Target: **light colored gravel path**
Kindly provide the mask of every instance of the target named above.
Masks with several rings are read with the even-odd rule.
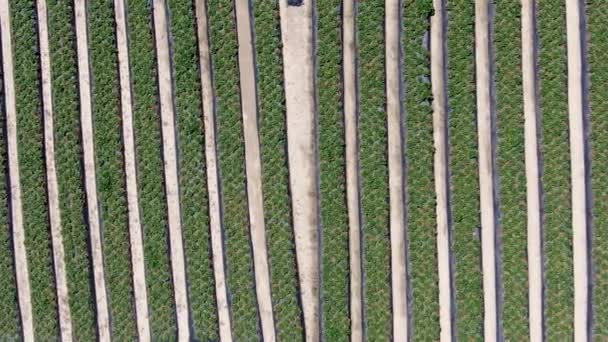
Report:
[[[574,288],[574,341],[589,341],[590,319],[590,305],[589,276],[590,267],[589,260],[589,240],[588,231],[589,227],[587,201],[586,163],[585,142],[586,136],[584,119],[585,105],[586,100],[583,88],[585,81],[585,69],[583,63],[583,43],[586,38],[582,30],[584,26],[581,1],[566,1],[567,48],[568,64],[568,98],[571,162],[573,250]]]
[[[140,212],[138,198],[133,120],[132,90],[131,85],[128,46],[128,37],[126,23],[126,9],[124,0],[114,0],[116,27],[116,40],[119,68],[121,105],[123,142],[124,146],[124,165],[125,169],[130,241],[131,257],[135,303],[138,337],[140,341],[145,342],[151,339],[150,333],[149,318],[145,272],[142,229],[140,219]]]
[[[165,191],[167,204],[172,275],[179,341],[189,341],[190,337],[189,318],[189,313],[185,272],[185,262],[182,233],[179,194],[177,160],[176,132],[171,69],[170,51],[167,21],[167,9],[165,0],[153,0],[153,17],[157,60],[161,126],[162,131]]]
[[[475,46],[476,68],[477,117],[478,135],[479,163],[479,176],[480,192],[482,261],[484,304],[484,339],[489,342],[499,340],[498,304],[496,254],[496,223],[494,178],[492,126],[491,68],[490,45],[489,5],[488,0],[475,0]]]
[[[433,131],[435,152],[434,157],[434,175],[436,195],[437,233],[437,253],[439,288],[439,306],[440,338],[442,342],[455,340],[453,323],[454,319],[454,308],[452,288],[452,273],[450,244],[449,199],[448,142],[447,125],[448,121],[447,114],[448,107],[446,90],[447,88],[446,79],[445,16],[444,0],[433,0],[434,8],[434,14],[431,18],[431,38],[430,42],[431,74],[431,79],[433,98]]]
[[[241,108],[243,119],[243,126],[245,146],[245,158],[250,231],[253,251],[255,281],[258,307],[261,323],[263,341],[273,342],[276,340],[271,295],[268,259],[264,216],[260,148],[258,124],[255,57],[253,38],[250,0],[235,1],[235,7],[239,48],[238,49],[241,97]]]
[[[401,2],[397,0],[386,0],[385,4],[386,8],[385,36],[386,42],[386,85],[387,107],[388,147],[390,213],[391,267],[392,302],[393,316],[393,341],[407,341],[409,332],[408,312],[407,263],[406,257],[405,194],[405,180],[403,134],[401,95],[400,41],[401,22],[400,17],[401,11],[400,7]]]
[[[349,228],[350,304],[351,334],[351,342],[363,341],[363,324],[362,267],[361,220],[359,184],[358,123],[358,100],[357,71],[356,10],[355,0],[344,0],[342,12],[343,52],[344,108],[345,139],[346,147],[346,171],[348,216]]]
[[[284,72],[287,118],[288,156],[292,202],[293,222],[301,299],[303,311],[306,342],[315,342],[320,340],[320,275],[319,196],[316,123],[314,46],[313,23],[313,0],[280,0],[280,17],[283,48]],[[289,1],[298,5],[288,5]]]
[[[542,229],[540,169],[538,138],[538,113],[537,80],[537,53],[535,43],[536,30],[535,25],[535,9],[534,0],[523,0],[521,13],[522,23],[522,70],[524,111],[525,155],[527,198],[527,234],[529,305],[529,318],[530,340],[534,342],[543,342],[543,282],[542,265],[543,261],[542,254]]]
[[[40,56],[42,103],[44,123],[44,138],[48,203],[49,216],[53,254],[53,263],[54,267],[61,340],[65,342],[72,341],[72,328],[67,281],[67,276],[64,255],[65,255],[61,230],[61,217],[60,212],[58,182],[56,173],[54,139],[54,127],[50,53],[48,31],[47,9],[46,0],[36,0]]]
[[[21,319],[22,339],[28,342],[34,340],[33,321],[30,284],[27,259],[24,242],[25,238],[23,223],[21,196],[21,190],[19,170],[17,128],[17,120],[12,47],[9,0],[0,0],[0,32],[4,94],[4,98],[7,142],[9,180],[10,225],[12,232],[12,242],[14,250],[15,268],[17,284],[19,308]]]
[[[220,340],[224,342],[232,342],[231,324],[226,283],[226,278],[224,252],[224,246],[222,232],[221,209],[216,138],[216,128],[215,107],[208,30],[206,0],[195,0],[196,16],[202,89],[202,97],[205,145],[206,166],[209,208],[211,244],[218,316]]]
[[[101,232],[97,191],[95,161],[95,150],[94,146],[90,75],[87,23],[87,0],[74,0],[75,24],[77,43],[78,69],[78,79],[80,102],[80,115],[84,166],[85,186],[87,205],[88,224],[90,236],[90,249],[92,254],[98,334],[100,341],[108,341],[111,337],[106,285],[105,281]]]

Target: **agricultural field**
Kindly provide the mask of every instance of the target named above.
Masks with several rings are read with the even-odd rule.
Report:
[[[608,0],[583,1],[393,0],[0,0],[0,170],[0,341],[223,341],[608,341],[608,160],[608,34]]]

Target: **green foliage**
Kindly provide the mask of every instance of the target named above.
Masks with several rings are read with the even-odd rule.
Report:
[[[114,12],[112,2],[96,0],[89,2],[88,22],[89,26],[89,45],[91,61],[93,108],[96,160],[97,192],[99,197],[103,226],[103,244],[106,285],[108,289],[113,336],[119,340],[133,340],[137,338],[131,269],[125,175],[124,170],[120,102],[120,87],[118,79],[118,63],[115,48]]]
[[[404,107],[406,138],[407,183],[407,230],[409,243],[410,277],[410,286],[412,294],[412,339],[417,340],[431,341],[439,340],[439,302],[437,267],[435,190],[434,183],[434,143],[433,139],[432,98],[430,79],[430,56],[427,44],[430,27],[429,15],[432,1],[405,1],[403,11],[403,50]]]
[[[386,114],[385,107],[386,99],[385,95],[384,0],[371,0],[359,3],[358,25],[360,88],[360,117],[359,121],[360,139],[360,156],[361,196],[363,227],[363,237],[365,249],[363,261],[366,282],[365,289],[367,328],[367,337],[371,340],[386,340],[391,334],[392,324],[390,270],[389,209]]]
[[[182,226],[187,259],[189,295],[195,338],[205,341],[218,339],[218,327],[210,239],[204,147],[204,138],[201,102],[201,89],[194,3],[189,1],[170,1],[169,5],[173,39],[175,94],[176,111],[179,142],[179,166],[180,194],[182,214]]]
[[[593,282],[594,286],[593,303],[594,333],[596,342],[608,340],[608,236],[605,231],[608,224],[608,191],[606,173],[608,169],[608,122],[607,118],[608,110],[608,101],[606,101],[605,91],[608,87],[608,62],[605,57],[608,50],[608,37],[605,33],[605,24],[608,17],[608,2],[604,0],[596,0],[587,5],[587,12],[588,28],[590,36],[589,45],[590,82],[591,130],[590,138],[592,166],[592,187],[594,199],[593,218],[593,248],[592,252],[595,272]]]
[[[320,183],[320,200],[323,237],[323,287],[322,291],[323,303],[323,321],[325,338],[332,341],[348,341],[350,334],[349,303],[349,278],[348,217],[346,202],[345,156],[342,96],[342,77],[341,20],[340,1],[336,0],[318,2],[318,51],[317,55],[318,65],[318,92]]]
[[[156,60],[150,0],[129,0],[128,7],[129,44],[133,87],[134,115],[134,128],[136,140],[138,187],[144,237],[144,248],[152,338],[159,340],[174,340],[177,334],[170,262],[169,255],[166,197],[164,191],[164,173],[162,155],[162,145],[158,98]]]
[[[498,128],[497,167],[500,179],[500,197],[502,254],[504,299],[503,310],[503,325],[505,339],[520,341],[528,339],[528,305],[527,246],[526,182],[524,156],[524,123],[522,90],[521,55],[521,23],[520,19],[521,5],[516,2],[496,2],[495,31],[496,85]]]
[[[227,283],[230,296],[234,339],[241,341],[249,341],[258,339],[259,319],[255,294],[251,247],[249,230],[244,162],[244,143],[240,103],[239,76],[237,57],[237,39],[232,0],[209,0],[208,5],[212,59],[214,70],[214,83],[217,108],[217,137],[223,204],[227,270]]]
[[[96,335],[96,327],[94,297],[92,277],[92,265],[89,255],[89,232],[86,220],[86,205],[83,181],[82,149],[80,143],[81,136],[77,79],[77,60],[75,44],[75,33],[73,29],[73,7],[69,2],[57,0],[48,1],[49,29],[55,123],[55,138],[57,171],[64,246],[71,315],[79,319],[72,319],[74,340],[93,340]]]
[[[455,292],[457,316],[456,327],[458,339],[463,341],[482,340],[483,306],[483,299],[480,246],[479,192],[478,179],[478,161],[475,96],[474,26],[474,5],[472,1],[462,0],[448,1],[448,53],[447,61],[448,73],[450,153],[453,233],[453,254],[455,261]]]
[[[32,306],[35,323],[35,334],[40,339],[52,339],[59,336],[56,297],[49,222],[46,192],[43,126],[39,88],[37,46],[37,35],[35,23],[35,1],[18,1],[11,6],[12,34],[20,39],[14,39],[14,56],[18,141],[19,146],[20,178],[22,189],[22,206],[24,222],[25,237],[32,296]]]
[[[2,68],[0,68],[0,110],[1,116],[0,121],[2,132],[0,135],[0,170],[2,170],[2,175],[0,178],[0,273],[4,275],[0,278],[0,306],[5,314],[0,316],[0,335],[9,338],[18,338],[21,327],[17,297],[17,290],[16,285],[12,243],[12,232],[9,223],[9,213],[8,202],[9,184],[7,176],[8,172],[8,166],[6,146],[7,141],[4,132],[6,132],[6,117]]]
[[[293,230],[291,223],[291,200],[289,192],[289,175],[286,148],[287,138],[286,133],[285,96],[283,88],[283,78],[279,10],[278,2],[271,0],[255,0],[253,8],[254,12],[258,75],[259,119],[265,218],[271,279],[271,288],[278,340],[295,341],[302,339],[303,333],[301,318],[302,313],[299,303],[298,281]]]
[[[541,150],[544,164],[542,178],[544,193],[545,272],[546,280],[545,287],[546,301],[546,332],[548,340],[570,340],[573,335],[573,288],[571,211],[569,133],[567,101],[567,72],[565,3],[551,2],[540,2],[538,6],[538,26],[540,45],[539,58],[540,102],[542,117],[542,139]]]

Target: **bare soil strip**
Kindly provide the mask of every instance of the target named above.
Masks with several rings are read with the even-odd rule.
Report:
[[[80,113],[85,182],[87,205],[88,223],[90,234],[90,247],[92,256],[96,302],[97,326],[100,340],[105,341],[110,339],[110,330],[109,313],[103,263],[103,256],[101,238],[101,232],[97,191],[95,163],[95,153],[93,133],[93,120],[92,115],[90,73],[87,25],[86,0],[75,0],[74,4],[77,45],[80,106]]]
[[[189,320],[189,314],[185,273],[185,261],[182,234],[179,197],[177,161],[176,134],[170,54],[170,50],[168,33],[166,4],[164,0],[154,0],[153,5],[154,27],[158,68],[158,82],[160,102],[160,110],[163,144],[163,153],[165,178],[165,188],[168,212],[168,217],[172,273],[178,332],[178,341],[188,341],[190,337]]]
[[[400,13],[400,1],[394,0],[386,0],[386,26],[385,30],[386,40],[386,83],[388,138],[389,180],[390,202],[390,227],[391,249],[391,276],[393,319],[393,341],[407,341],[409,332],[407,288],[407,270],[405,232],[405,194],[404,189],[405,181],[404,177],[403,138],[401,95],[400,60],[400,32],[401,28]]]
[[[437,255],[439,286],[439,303],[440,307],[439,318],[441,331],[440,337],[443,342],[451,341],[455,339],[453,327],[454,299],[452,292],[452,271],[450,246],[449,197],[448,146],[447,115],[448,107],[446,89],[445,40],[445,15],[444,0],[434,0],[434,14],[431,18],[431,52],[431,78],[433,97],[433,124],[435,153],[434,158],[434,174],[436,194],[437,232]]]
[[[292,1],[280,0],[281,29],[283,46],[285,88],[287,116],[288,157],[290,176],[290,186],[292,198],[293,224],[296,246],[296,252],[300,284],[301,302],[303,306],[303,311],[306,340],[310,342],[319,341],[321,337],[320,316],[320,281],[319,228],[318,179],[315,94],[315,76],[313,22],[313,1],[309,0],[292,5]]]
[[[126,24],[126,9],[124,0],[115,0],[116,37],[120,80],[120,88],[122,119],[122,130],[123,136],[125,168],[129,222],[129,229],[135,303],[138,336],[141,341],[151,341],[146,283],[143,244],[143,240],[138,199],[133,121],[133,110],[128,45],[128,40]]]
[[[202,88],[203,117],[205,134],[205,149],[210,222],[211,239],[215,285],[220,338],[221,342],[228,342],[232,341],[231,323],[226,283],[226,275],[224,255],[224,246],[222,234],[221,209],[216,138],[216,128],[215,107],[213,87],[208,30],[206,0],[196,0],[196,15]]]
[[[260,148],[258,123],[255,58],[251,17],[252,17],[250,1],[236,1],[235,6],[238,40],[238,49],[241,97],[241,107],[243,118],[243,126],[245,146],[245,157],[250,230],[253,252],[255,280],[257,299],[262,328],[262,334],[264,341],[275,341],[274,319],[272,305],[268,259],[264,216]]]
[[[37,11],[40,57],[42,99],[44,122],[44,136],[49,215],[52,242],[53,258],[57,296],[60,331],[62,341],[72,341],[72,328],[67,281],[67,276],[64,255],[65,255],[61,230],[61,217],[59,203],[59,193],[55,162],[54,127],[50,52],[48,34],[48,24],[46,0],[38,0],[37,5]]]
[[[540,169],[538,138],[538,111],[539,105],[536,92],[537,86],[537,72],[536,68],[537,54],[535,43],[536,29],[535,25],[534,0],[523,0],[522,5],[522,66],[524,113],[526,182],[527,192],[527,219],[528,283],[530,341],[543,341],[543,304],[542,237],[541,198]]]
[[[25,341],[34,341],[32,308],[28,267],[25,246],[25,236],[23,226],[23,222],[19,168],[17,138],[17,129],[13,59],[9,0],[0,0],[0,33],[3,75],[4,79],[5,113],[7,142],[9,181],[10,188],[9,192],[10,202],[10,223],[12,234],[15,262],[15,268],[18,292],[19,308],[22,327],[22,336]]]
[[[344,116],[346,151],[346,170],[348,217],[349,223],[350,295],[351,341],[363,341],[363,327],[362,264],[361,255],[362,251],[361,236],[361,220],[359,185],[358,124],[357,65],[356,56],[357,52],[356,27],[356,6],[354,0],[345,0],[343,4],[342,24],[343,28],[343,44]]]
[[[589,341],[589,323],[590,311],[589,273],[590,267],[589,260],[588,231],[589,227],[586,177],[587,173],[586,154],[586,136],[584,119],[585,111],[585,96],[583,88],[585,71],[583,61],[583,42],[585,38],[582,31],[583,23],[581,3],[577,1],[566,1],[566,8],[568,75],[568,100],[571,156],[572,209],[574,288],[574,341]]]
[[[475,5],[475,35],[477,106],[478,139],[479,153],[479,173],[481,216],[482,259],[484,302],[484,333],[486,341],[494,341],[499,338],[498,305],[496,258],[496,220],[493,176],[494,172],[493,160],[492,117],[490,37],[489,26],[489,4],[487,0],[476,0]]]

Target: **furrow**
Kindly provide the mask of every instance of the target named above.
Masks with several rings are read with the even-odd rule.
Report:
[[[402,117],[403,111],[401,100],[402,90],[401,65],[400,61],[401,51],[400,40],[401,16],[400,2],[396,0],[385,0],[385,23],[386,93],[387,99],[386,106],[388,138],[388,160],[389,182],[391,260],[392,319],[393,328],[391,337],[396,341],[406,341],[409,335],[408,306],[408,290],[407,277],[408,267],[406,258],[407,252],[405,217],[406,213],[405,204],[404,154],[403,152],[404,138],[402,134],[404,129]]]
[[[525,144],[526,200],[527,208],[527,243],[528,265],[528,305],[529,339],[534,342],[543,341],[544,333],[544,301],[542,232],[542,202],[540,176],[541,158],[539,148],[539,112],[537,72],[537,60],[538,54],[536,40],[536,31],[535,4],[533,0],[526,0],[521,3],[522,61],[523,97]],[[505,313],[505,318],[509,314]]]
[[[588,100],[585,87],[586,83],[585,54],[583,50],[585,41],[583,4],[578,1],[566,1],[566,8],[567,50],[568,72],[568,102],[570,147],[572,219],[572,232],[574,283],[574,341],[588,341],[590,331],[590,302],[591,298],[589,276],[591,268],[589,259],[590,255],[588,232],[590,228],[587,187],[588,168],[587,147],[587,134],[585,113]]]
[[[433,0],[434,13],[430,21],[430,68],[433,104],[433,138],[435,151],[434,156],[434,180],[436,197],[436,219],[437,229],[436,234],[439,307],[440,341],[447,342],[456,340],[454,325],[455,317],[455,308],[453,288],[452,241],[453,232],[450,211],[450,183],[448,150],[448,111],[446,61],[446,44],[445,39],[446,33],[445,0]]]
[[[497,245],[496,233],[498,225],[495,209],[497,200],[495,196],[496,191],[494,187],[495,167],[493,158],[494,148],[493,128],[494,124],[492,92],[491,39],[489,16],[490,9],[488,0],[476,0],[475,5],[475,47],[476,69],[477,121],[477,125],[479,157],[479,191],[480,195],[482,262],[484,305],[484,339],[488,341],[494,341],[500,338],[501,334],[499,323],[497,253],[496,249]]]
[[[344,119],[346,166],[346,184],[348,212],[349,240],[350,300],[350,330],[351,341],[363,341],[364,336],[363,313],[363,285],[362,268],[361,215],[359,185],[359,168],[358,109],[357,49],[356,26],[356,6],[354,0],[345,0],[343,4],[342,22],[343,28],[342,32],[343,46],[343,83]]]

